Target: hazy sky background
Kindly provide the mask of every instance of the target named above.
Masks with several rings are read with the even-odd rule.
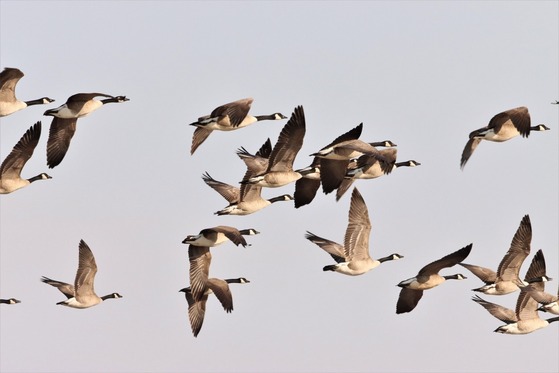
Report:
[[[426,264],[473,242],[467,262],[496,269],[525,213],[530,215],[533,227],[532,252],[520,272],[523,276],[536,250],[543,249],[549,276],[558,279],[559,106],[550,104],[559,98],[559,2],[381,2],[137,2],[1,1],[0,6],[0,67],[18,67],[26,74],[17,87],[17,96],[25,101],[49,95],[56,103],[31,107],[0,120],[2,161],[31,124],[43,120],[42,138],[23,172],[25,178],[47,171],[53,178],[0,198],[0,298],[18,297],[22,304],[0,307],[0,371],[5,372],[96,372],[270,371],[556,372],[559,368],[559,324],[521,337],[493,333],[502,323],[472,301],[472,289],[483,284],[462,266],[443,270],[442,274],[464,273],[468,280],[449,282],[427,292],[413,313],[396,315],[397,283],[414,275]],[[292,203],[280,202],[248,217],[212,215],[228,203],[200,179],[207,170],[215,179],[236,185],[246,170],[234,151],[241,146],[254,153],[269,136],[274,144],[285,121],[259,123],[235,132],[213,133],[192,157],[189,153],[194,128],[187,125],[222,104],[246,97],[254,97],[251,114],[291,113],[297,104],[304,106],[307,128],[304,144],[294,163],[297,169],[311,164],[311,154],[363,121],[362,141],[393,140],[398,146],[398,160],[419,160],[421,167],[397,169],[392,175],[355,183],[367,203],[372,223],[371,252],[375,258],[398,252],[406,257],[355,278],[321,270],[333,259],[303,236],[306,231],[343,243],[351,191],[337,203],[333,195],[318,194],[312,204],[296,210]],[[220,224],[256,229],[262,233],[247,239],[253,245],[245,249],[228,243],[214,249],[210,275],[218,278],[247,277],[251,284],[231,286],[235,311],[227,315],[214,296],[208,300],[206,318],[198,339],[191,335],[185,298],[178,290],[188,285],[188,247],[180,243],[186,235]],[[46,144],[51,118],[41,115],[80,91],[129,96],[130,102],[109,105],[81,120],[64,161],[52,171],[46,168]],[[65,296],[39,280],[42,275],[73,283],[81,238],[93,249],[99,269],[94,287],[100,296],[115,291],[125,296],[83,311],[54,305]],[[552,130],[500,144],[482,142],[462,172],[458,163],[470,131],[484,126],[495,113],[519,106],[528,106],[533,124],[546,123]],[[514,309],[518,293],[482,298]],[[294,184],[262,192],[267,197],[295,191]],[[556,294],[558,282],[552,281],[545,290]]]

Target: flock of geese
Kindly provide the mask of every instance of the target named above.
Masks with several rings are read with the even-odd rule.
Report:
[[[304,106],[296,106],[289,118],[280,113],[256,116],[249,115],[253,99],[246,98],[220,106],[191,124],[195,127],[190,152],[192,156],[213,131],[236,131],[259,121],[288,119],[273,147],[269,137],[254,155],[242,147],[237,150],[238,157],[245,163],[246,169],[238,187],[216,180],[206,172],[201,179],[228,202],[216,215],[245,215],[252,214],[279,201],[293,201],[295,209],[310,204],[321,187],[325,195],[336,191],[336,201],[340,199],[357,179],[372,179],[390,174],[395,168],[420,166],[419,162],[412,160],[397,162],[396,144],[389,140],[366,142],[359,139],[363,128],[362,122],[312,154],[313,159],[309,167],[294,170],[293,163],[302,146],[306,131]],[[416,275],[397,284],[401,288],[396,307],[396,314],[411,312],[417,306],[425,291],[452,279],[461,280],[466,278],[463,274],[445,275],[438,274],[442,269],[461,265],[486,284],[473,290],[489,295],[502,295],[520,291],[515,311],[487,301],[476,295],[472,299],[505,324],[497,328],[496,332],[510,334],[526,334],[558,321],[559,317],[540,319],[539,310],[559,315],[558,296],[544,292],[544,284],[551,279],[547,276],[544,256],[540,249],[535,255],[522,281],[519,270],[530,253],[532,230],[529,215],[524,215],[509,247],[496,271],[483,267],[464,263],[472,249],[472,243],[424,266]],[[188,304],[188,315],[193,335],[197,336],[202,328],[208,297],[213,293],[227,312],[233,311],[233,299],[229,284],[251,282],[244,277],[228,279],[210,278],[209,273],[213,248],[229,241],[236,245],[248,246],[245,236],[259,234],[254,228],[240,230],[230,226],[222,225],[203,229],[197,234],[189,235],[181,242],[188,245],[190,286],[181,289]],[[307,231],[305,237],[330,255],[335,263],[324,266],[323,270],[354,276],[361,275],[388,261],[402,259],[403,255],[396,253],[375,259],[371,256],[369,245],[371,226],[367,206],[359,190],[354,186],[351,196],[347,225],[343,245]],[[43,115],[52,117],[46,151],[48,167],[52,169],[60,164],[66,155],[75,132],[78,118],[88,115],[108,103],[122,103],[130,100],[124,96],[114,96],[101,93],[79,93],[69,97],[64,105],[45,111]],[[84,241],[79,241],[79,263],[73,285],[42,276],[41,281],[58,289],[67,298],[57,304],[80,309],[94,306],[107,299],[122,298],[117,291],[101,297],[94,292],[94,283],[97,267],[92,251]],[[518,136],[528,137],[531,131],[545,131],[550,129],[542,124],[532,127],[527,107],[518,107],[495,115],[486,126],[471,132],[459,162],[462,170],[481,140],[502,142]],[[21,176],[22,169],[33,154],[42,132],[39,120],[27,130],[0,166],[0,194],[12,193],[38,180],[51,179],[45,172],[27,179]],[[0,116],[8,116],[31,105],[49,104],[55,101],[47,97],[23,102],[15,97],[15,87],[24,74],[16,68],[5,68],[0,74]],[[262,188],[276,188],[295,183],[294,195],[286,194],[267,199],[261,196]],[[4,304],[17,304],[19,299],[0,299]]]

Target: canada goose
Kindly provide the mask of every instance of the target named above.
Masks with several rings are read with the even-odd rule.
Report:
[[[423,295],[423,291],[438,286],[446,280],[452,279],[461,280],[467,278],[461,274],[457,274],[448,276],[442,276],[438,274],[441,269],[451,267],[465,259],[469,254],[472,248],[472,243],[461,249],[448,255],[425,266],[418,272],[417,276],[400,282],[397,286],[402,288],[397,302],[396,313],[399,314],[412,311],[417,305]]]
[[[31,157],[39,141],[41,132],[41,122],[39,121],[29,128],[14,147],[10,154],[6,157],[0,167],[0,194],[8,194],[26,186],[37,180],[52,179],[46,172],[27,179],[21,178],[21,172],[26,163]]]
[[[285,194],[268,199],[261,198],[261,186],[247,184],[243,185],[239,188],[213,179],[207,172],[202,177],[205,183],[225,198],[230,203],[226,207],[214,213],[217,215],[248,215],[256,212],[278,201],[290,201],[294,198],[289,194]]]
[[[229,313],[233,311],[233,301],[231,292],[228,284],[234,283],[245,284],[251,282],[242,276],[241,278],[229,279],[224,280],[215,278],[209,278],[207,284],[205,292],[202,294],[201,299],[197,301],[193,298],[190,287],[184,288],[178,291],[185,293],[185,297],[188,303],[188,309],[189,319],[194,337],[197,337],[201,329],[204,320],[206,304],[209,295],[214,293],[226,312]]]
[[[529,113],[527,107],[520,107],[507,110],[492,117],[488,125],[470,133],[468,141],[462,153],[460,165],[461,169],[463,169],[476,148],[482,140],[486,140],[496,142],[503,142],[511,139],[519,135],[527,138],[531,131],[542,131],[551,130],[546,125],[542,124],[535,126],[530,126],[531,122]]]
[[[321,182],[321,175],[320,171],[321,165],[321,158],[316,156],[315,156],[311,165],[303,169],[296,171],[301,173],[303,177],[295,182],[295,191],[294,195],[295,207],[298,208],[305,205],[310,204],[316,195],[316,193],[320,186]],[[387,147],[394,147],[398,145],[389,140],[385,140],[383,141],[368,143],[374,147],[378,146]],[[345,191],[351,186],[352,182],[345,184],[343,179],[342,184],[347,187]],[[351,162],[350,162],[347,167],[351,167]],[[346,169],[346,175],[349,170],[350,169]],[[326,161],[327,165],[328,161]]]
[[[236,130],[245,127],[258,121],[267,120],[278,120],[287,119],[282,113],[276,113],[269,115],[252,116],[248,115],[253,99],[251,98],[246,98],[240,100],[225,104],[213,110],[210,115],[200,117],[197,121],[190,124],[197,127],[193,135],[191,149],[191,155],[195,152],[198,147],[206,140],[213,130],[228,131]]]
[[[401,162],[396,162],[397,153],[397,149],[392,148],[378,150],[385,157],[386,161],[379,161],[377,157],[372,157],[368,155],[363,155],[357,158],[354,162],[350,162],[344,178],[337,189],[336,194],[336,200],[339,201],[344,194],[351,186],[356,179],[373,179],[381,176],[390,174],[394,170],[400,167],[413,167],[421,165],[420,163],[414,160],[410,160]],[[374,146],[380,146],[376,143],[370,143]]]
[[[43,276],[41,281],[59,289],[68,299],[57,303],[57,305],[64,305],[72,308],[83,309],[91,307],[96,305],[107,299],[118,298],[123,298],[119,293],[112,293],[101,297],[97,296],[94,290],[94,279],[97,272],[97,266],[92,252],[86,243],[82,240],[79,241],[79,263],[78,268],[73,286],[67,283],[53,280]]]
[[[196,235],[189,235],[181,242],[184,244],[213,247],[221,244],[229,240],[238,246],[239,244],[246,248],[247,243],[243,236],[244,235],[252,235],[259,234],[259,232],[253,229],[247,229],[239,230],[233,227],[227,226],[215,226],[217,227],[207,228],[202,230]]]
[[[218,215],[246,215],[251,214],[264,208],[275,202],[293,200],[292,196],[286,194],[269,199],[265,199],[261,197],[261,186],[250,184],[241,184],[240,188],[215,180],[206,172],[202,177],[205,183],[217,192],[229,202],[229,205],[214,213]],[[250,178],[255,174],[262,172],[267,169],[268,163],[267,159],[271,153],[271,143],[269,138],[261,147],[255,155],[251,155],[242,147],[237,153],[247,166],[247,170],[243,179],[246,180]]]
[[[530,247],[532,236],[532,229],[529,215],[525,215],[522,219],[518,228],[511,242],[510,247],[500,263],[496,273],[490,269],[465,263],[459,263],[469,270],[487,285],[471,290],[491,295],[504,295],[518,290],[518,284],[522,283],[519,277],[520,267],[530,252]]]
[[[67,100],[66,103],[57,108],[45,111],[44,116],[53,116],[49,132],[49,137],[47,143],[47,164],[49,168],[53,168],[60,164],[64,158],[69,148],[71,140],[75,133],[78,118],[86,116],[108,103],[122,103],[130,100],[124,96],[112,96],[100,93],[81,93],[70,96]],[[106,99],[96,100],[95,97],[106,97]]]
[[[555,317],[547,319],[540,319],[538,312],[538,303],[531,295],[529,288],[534,285],[530,285],[520,289],[520,294],[516,304],[515,313],[517,320],[513,322],[509,322],[505,325],[501,326],[494,330],[494,332],[505,334],[527,334],[542,328],[547,327],[551,322],[559,321],[559,317]]]
[[[477,295],[471,298],[477,303],[484,307],[487,311],[500,320],[508,324],[513,323],[518,321],[518,318],[514,310],[511,310],[507,308],[484,300]],[[542,250],[539,250],[532,260],[526,275],[527,277],[534,278],[544,276],[546,271],[545,259]],[[526,288],[534,292],[543,292],[544,288],[544,281],[540,281],[531,285],[527,285]]]
[[[302,174],[301,171],[293,171],[293,163],[295,158],[302,146],[306,130],[304,111],[302,106],[297,106],[286,124],[283,128],[273,149],[270,155],[266,171],[260,174],[256,174],[249,178],[242,181],[241,184],[253,184],[268,188],[280,187],[288,184],[301,178]]]
[[[529,268],[525,276],[525,279],[523,284],[525,289],[533,299],[542,304],[538,309],[539,311],[548,312],[559,315],[559,307],[557,303],[559,296],[559,289],[557,296],[545,292],[545,282],[553,280],[546,275],[546,266],[543,252],[540,248],[536,253],[533,258]]]
[[[320,167],[320,175],[323,192],[327,194],[338,188],[344,178],[351,158],[355,158],[365,154],[367,154],[380,160],[387,162],[387,159],[372,145],[358,139],[362,132],[363,122],[356,127],[349,131],[341,135],[331,143],[315,153],[310,155],[321,158]]]
[[[56,101],[50,98],[46,97],[38,99],[26,101],[17,100],[15,93],[16,86],[19,81],[24,75],[22,71],[16,68],[5,68],[0,74],[0,117],[6,116],[23,109],[29,106],[41,104],[46,104]]]
[[[0,299],[0,304],[14,304],[21,303],[21,301],[14,298],[10,298],[8,299]]]
[[[369,238],[371,230],[371,225],[366,204],[358,190],[354,188],[352,195],[348,218],[349,222],[345,233],[344,246],[334,242],[317,236],[307,231],[306,238],[317,245],[330,254],[337,264],[324,266],[323,271],[333,271],[348,275],[355,276],[363,274],[376,267],[386,261],[403,258],[403,256],[398,254],[393,254],[389,256],[375,260],[371,258],[369,251]]]

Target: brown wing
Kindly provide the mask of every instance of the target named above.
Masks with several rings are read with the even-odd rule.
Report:
[[[496,282],[497,276],[496,272],[488,268],[473,265],[464,263],[457,263],[459,264],[467,269],[486,284],[488,285]]]
[[[498,132],[500,129],[506,122],[511,121],[512,123],[520,133],[524,137],[528,137],[530,130],[530,126],[531,122],[529,113],[527,107],[519,107],[517,108],[511,109],[498,114],[493,117],[488,125],[488,128],[494,128],[495,132]]]
[[[347,132],[339,136],[333,141],[329,144],[321,149],[322,150],[329,148],[337,144],[347,141],[351,140],[358,139],[362,133],[363,123],[360,123],[359,125]]]
[[[525,215],[522,219],[520,224],[513,238],[509,249],[501,261],[498,268],[497,273],[498,281],[499,279],[507,281],[519,279],[519,270],[526,257],[529,255],[532,236],[532,229],[530,219],[528,215]]]
[[[306,129],[304,111],[302,106],[297,106],[294,111],[291,117],[283,128],[273,149],[269,158],[268,171],[281,171],[292,170],[294,159],[302,146]]]
[[[5,68],[0,74],[0,100],[2,101],[11,102],[15,101],[15,90],[16,86],[19,81],[24,75],[22,71],[18,69],[14,68]]]
[[[252,98],[246,98],[237,101],[222,105],[212,111],[209,117],[216,118],[222,118],[229,117],[229,122],[232,127],[238,127],[242,121],[246,118],[251,107],[253,100]]]
[[[338,263],[346,261],[345,256],[344,247],[341,245],[335,242],[318,236],[308,231],[307,232],[304,237],[306,238],[318,246],[325,251]]]
[[[339,185],[336,191],[336,201],[339,201],[347,191],[353,184],[355,180],[355,178],[344,178]]]
[[[545,282],[540,280],[546,275],[546,265],[544,256],[542,250],[540,249],[535,254],[529,267],[525,277],[525,281],[531,283],[533,289],[540,291],[543,291],[545,287]]]
[[[417,290],[406,288],[402,288],[397,302],[396,309],[396,314],[406,313],[412,311],[417,305],[419,301],[423,295],[423,290]]]
[[[69,148],[71,140],[74,135],[76,130],[77,118],[66,119],[53,117],[49,132],[49,137],[47,143],[47,164],[49,168],[53,168],[60,164]]]
[[[203,324],[205,314],[206,304],[209,295],[203,294],[200,300],[196,301],[192,296],[190,288],[185,289],[185,297],[188,303],[188,314],[192,332],[196,338],[199,333]]]
[[[483,307],[492,315],[498,319],[508,324],[513,323],[519,321],[514,311],[505,307],[487,301],[476,295],[471,299]]]
[[[517,300],[515,312],[519,320],[527,320],[540,318],[537,311],[539,304],[531,295],[528,287],[520,288],[521,292]]]
[[[41,122],[39,121],[28,129],[2,163],[0,167],[0,178],[19,178],[23,167],[32,155],[39,141],[41,132]]]
[[[206,172],[202,177],[205,183],[217,192],[230,203],[235,203],[239,201],[240,195],[240,189],[231,185],[218,181],[214,179]]]
[[[61,292],[69,299],[75,296],[74,286],[70,284],[63,282],[55,280],[53,280],[44,276],[40,280],[45,283],[55,287]]]
[[[441,269],[454,266],[464,260],[469,254],[472,248],[472,244],[469,244],[461,249],[449,254],[444,257],[429,264],[424,267],[419,271],[418,276],[434,274],[437,274]]]
[[[232,294],[229,287],[228,283],[224,280],[215,278],[208,279],[207,287],[211,289],[218,299],[227,313],[233,312],[233,303]]]
[[[196,128],[193,134],[191,147],[190,154],[191,152],[191,156],[196,150],[209,136],[213,131],[213,130],[202,127],[196,127]]]
[[[369,217],[368,210],[364,200],[357,188],[354,188],[352,194],[349,212],[349,222],[346,231],[344,241],[344,248],[345,258],[349,261],[356,259],[361,260],[370,258],[369,251],[369,240],[371,229],[371,223]]]
[[[225,226],[224,227],[223,225],[212,228],[214,231],[222,233],[231,241],[236,245],[241,245],[246,248],[247,244],[247,243],[245,239],[238,229],[234,228],[235,227]]]
[[[547,304],[554,302],[558,302],[557,301],[559,297],[559,293],[557,296],[544,292],[546,291],[541,290],[537,290],[532,286],[535,284],[531,284],[526,287],[526,291],[529,292],[531,297],[535,299],[538,303]]]
[[[92,252],[88,245],[82,240],[80,240],[79,247],[79,264],[75,279],[74,286],[77,301],[78,300],[79,302],[81,297],[87,297],[95,294],[94,289],[94,279],[97,272],[97,266]]]
[[[101,93],[79,93],[73,95],[68,98],[66,102],[67,104],[71,104],[72,106],[76,106],[81,104],[82,106],[88,101],[96,97],[99,97],[114,98],[114,96]]]
[[[316,195],[317,190],[319,189],[321,184],[320,180],[316,180],[303,177],[296,181],[295,186],[294,199],[295,209],[308,204],[313,200]]]
[[[200,300],[206,289],[209,273],[209,269],[211,262],[211,253],[208,247],[189,245],[189,254],[190,268],[189,273],[192,295],[195,300]]]
[[[481,140],[482,139],[478,138],[471,137],[468,141],[463,150],[460,163],[460,167],[462,170],[465,166],[467,162],[481,141]]]
[[[323,191],[326,195],[338,188],[341,183],[344,179],[349,162],[349,160],[339,160],[322,158],[321,161],[320,181],[321,181]]]

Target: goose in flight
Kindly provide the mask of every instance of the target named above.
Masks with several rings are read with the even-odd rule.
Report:
[[[22,71],[16,68],[5,68],[0,74],[0,117],[6,116],[30,106],[35,105],[46,104],[56,101],[50,98],[46,97],[27,101],[24,101],[17,99],[15,94],[16,86],[19,81],[24,75]]]
[[[533,281],[540,281],[543,279],[531,278],[527,277],[524,283],[520,280],[519,274],[520,268],[526,258],[529,254],[531,249],[532,229],[531,223],[529,215],[525,215],[522,219],[518,228],[511,242],[509,249],[501,261],[496,272],[488,268],[464,263],[458,263],[466,268],[484,282],[484,286],[472,290],[486,294],[493,295],[502,295],[511,293],[519,289],[519,284],[526,284]]]
[[[517,300],[517,308],[512,310],[497,304],[487,301],[476,295],[471,299],[486,309],[492,315],[506,324],[516,324],[508,327],[501,326],[496,331],[511,334],[525,334],[546,326],[546,322],[549,323],[551,319],[545,320],[540,319],[534,311],[537,307],[538,299],[533,295],[545,293],[545,281],[539,281],[522,287],[521,292]],[[542,250],[539,250],[534,257],[528,270],[528,276],[543,276],[545,273],[545,261]]]
[[[206,172],[202,177],[205,183],[226,199],[229,205],[214,213],[218,215],[248,215],[258,211],[278,201],[288,201],[293,200],[293,197],[287,194],[268,199],[263,198],[261,195],[262,186],[248,183],[241,184],[240,188],[225,183],[214,179]],[[268,138],[255,155],[250,154],[242,147],[237,153],[240,158],[244,161],[247,167],[243,180],[247,180],[256,174],[263,172],[268,168],[268,160],[272,150],[271,142]]]
[[[204,320],[207,300],[210,294],[214,293],[226,312],[229,313],[233,311],[233,300],[229,285],[229,284],[234,283],[245,284],[251,282],[243,277],[223,280],[215,278],[208,278],[206,289],[199,300],[195,300],[192,295],[190,287],[184,288],[178,291],[184,293],[188,304],[188,315],[194,337],[197,337],[201,329]]]
[[[195,152],[198,147],[203,143],[214,130],[225,131],[230,131],[242,128],[259,121],[268,120],[278,120],[287,119],[282,113],[276,113],[268,115],[253,116],[248,114],[252,104],[253,98],[246,98],[219,106],[208,115],[200,117],[197,121],[190,124],[191,125],[197,127],[193,135],[191,149],[191,156]]]
[[[504,111],[492,117],[487,126],[481,128],[471,132],[469,135],[469,139],[463,150],[460,163],[461,170],[463,169],[476,148],[482,140],[497,142],[504,142],[520,135],[523,137],[529,137],[531,131],[546,131],[551,129],[542,123],[536,126],[531,126],[531,121],[529,112],[526,107],[518,107],[516,108]]]
[[[433,288],[450,279],[461,280],[467,278],[461,274],[440,276],[438,272],[444,268],[449,268],[462,261],[468,256],[472,248],[472,243],[461,249],[452,253],[425,266],[421,269],[415,277],[402,281],[397,286],[402,288],[397,302],[396,311],[397,314],[411,312],[417,305],[423,295],[423,291]]]
[[[363,274],[376,267],[386,261],[404,258],[399,254],[395,254],[375,260],[371,258],[369,250],[369,240],[371,229],[371,225],[366,204],[358,190],[354,188],[352,195],[349,213],[349,220],[345,235],[344,244],[343,246],[335,242],[320,237],[308,232],[305,237],[330,254],[337,264],[329,265],[323,267],[323,271],[333,271],[348,275],[355,276]]]
[[[385,148],[378,151],[386,158],[387,162],[379,161],[376,157],[372,157],[368,155],[363,155],[357,158],[354,162],[350,162],[345,176],[336,191],[336,199],[338,202],[345,193],[357,179],[374,179],[389,174],[394,170],[401,167],[415,167],[421,165],[418,161],[412,160],[396,162],[397,153],[397,149],[393,148]],[[381,146],[377,143],[371,143],[375,146]]]
[[[302,146],[306,130],[306,125],[303,107],[297,106],[286,124],[283,128],[275,145],[269,157],[267,169],[263,173],[254,175],[252,177],[243,179],[240,184],[251,184],[271,188],[280,187],[286,185],[299,179],[303,176],[303,170],[293,171],[293,163],[296,156]]]
[[[69,97],[65,103],[57,108],[45,111],[44,116],[53,116],[49,132],[49,137],[47,143],[47,164],[49,168],[53,168],[60,164],[64,158],[69,148],[71,140],[75,133],[78,118],[86,116],[108,103],[122,103],[130,100],[124,96],[113,96],[101,93],[79,93]],[[95,99],[97,97],[106,97],[100,100]]]
[[[21,171],[33,154],[35,148],[39,141],[41,133],[41,122],[39,121],[29,128],[14,147],[9,155],[5,159],[0,166],[0,194],[8,194],[27,186],[34,181],[41,180],[51,179],[50,175],[43,173],[27,179],[21,177]]]
[[[555,317],[546,319],[540,319],[538,312],[538,300],[532,296],[545,291],[545,281],[536,281],[520,288],[520,294],[518,297],[515,310],[515,317],[508,320],[503,320],[506,324],[495,329],[494,332],[505,334],[527,334],[542,328],[547,327],[551,322],[559,321],[559,317]],[[545,260],[543,256],[543,252],[539,250],[534,257],[528,270],[529,276],[541,277],[545,272]]]
[[[191,289],[190,291],[194,300],[199,301],[206,290],[209,279],[209,270],[212,258],[210,247],[214,247],[223,243],[229,240],[238,246],[239,245],[246,247],[247,243],[242,235],[244,231],[239,231],[232,227],[221,226],[203,230],[197,235],[188,236],[182,243],[189,244],[188,250],[190,266],[189,273]],[[257,234],[258,232],[252,229],[247,229],[245,234]]]
[[[181,242],[184,244],[213,247],[221,244],[227,241],[232,241],[236,246],[241,245],[245,247],[248,245],[243,235],[255,235],[260,233],[253,228],[240,230],[234,227],[221,225],[215,227],[202,229],[197,235],[189,235]]]
[[[321,158],[320,165],[320,176],[323,192],[327,194],[338,188],[345,176],[351,159],[365,154],[385,162],[389,162],[374,146],[359,139],[364,123],[360,123],[359,125],[347,132],[339,136],[332,142],[317,152],[310,155]]]
[[[43,276],[40,281],[55,287],[67,297],[67,299],[56,304],[59,305],[64,305],[72,308],[83,309],[91,307],[96,305],[107,299],[122,298],[119,293],[114,292],[104,296],[100,297],[94,292],[94,279],[97,272],[97,266],[92,252],[88,245],[82,240],[79,241],[79,261],[78,268],[75,279],[74,285],[51,279]]]

